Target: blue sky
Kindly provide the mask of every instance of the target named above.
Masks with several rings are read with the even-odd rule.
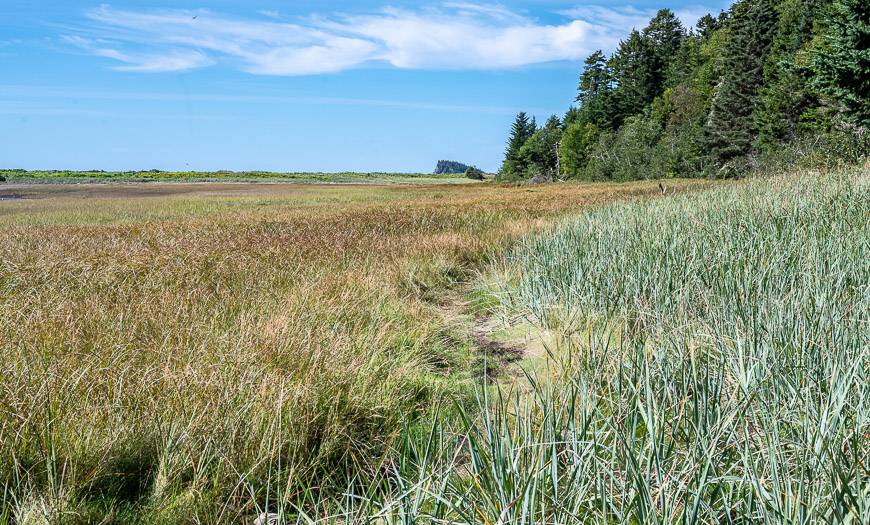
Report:
[[[108,169],[331,171],[431,171],[437,159],[455,159],[493,171],[499,166],[508,128],[516,112],[525,110],[544,120],[551,113],[562,114],[571,104],[583,58],[596,49],[612,50],[633,26],[642,27],[657,7],[670,7],[689,25],[703,14],[727,7],[727,1],[687,2],[580,3],[554,0],[490,3],[463,0],[442,2],[293,0],[118,1],[109,3],[70,1],[4,0],[0,3],[0,167],[38,169]]]

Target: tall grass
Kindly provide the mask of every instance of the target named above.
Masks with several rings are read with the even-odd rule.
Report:
[[[603,206],[533,235],[499,258],[505,239],[528,230],[530,218],[613,198],[618,187],[566,197],[576,186],[537,190],[498,188],[487,196],[420,199],[326,211],[251,211],[218,219],[197,213],[188,220],[98,227],[48,225],[11,227],[3,244],[3,339],[0,436],[1,523],[89,522],[236,523],[271,518],[277,523],[690,524],[869,523],[870,507],[870,179],[865,169],[829,174],[810,173],[735,183],[705,191]],[[476,295],[498,316],[529,321],[546,333],[547,351],[525,376],[467,395],[460,380],[474,367],[463,341],[432,314],[433,293],[487,260],[492,261]]]
[[[160,198],[132,195],[127,187],[100,187],[100,198],[81,198],[59,186],[34,190],[47,197],[2,203],[0,219],[0,523],[235,523],[252,521],[260,511],[325,516],[358,500],[331,497],[381,474],[379,459],[392,461],[389,444],[414,441],[396,432],[404,425],[413,431],[440,398],[465,400],[474,369],[469,335],[443,318],[436,301],[440,292],[501,251],[506,241],[526,232],[533,223],[578,207],[656,191],[654,183],[625,186],[606,185],[529,188],[435,186],[410,188],[257,186],[237,195],[173,195],[168,185]]]
[[[829,175],[814,173],[740,183],[704,192],[653,201],[611,205],[566,222],[521,244],[491,275],[488,292],[497,294],[505,317],[525,316],[552,333],[546,365],[520,382],[481,394],[480,417],[468,416],[464,427],[433,426],[429,434],[406,432],[396,443],[388,472],[378,491],[348,491],[369,504],[363,515],[397,523],[749,523],[870,523],[870,178],[865,170]]]
[[[867,460],[870,442],[870,176],[863,170],[825,176],[815,173],[762,180],[654,202],[612,205],[562,225],[552,232],[532,239],[512,255],[506,268],[505,302],[509,310],[527,312],[532,318],[565,334],[564,381],[585,388],[585,398],[593,399],[602,434],[595,441],[610,444],[604,455],[614,477],[597,498],[614,507],[614,521],[665,522],[763,521],[769,523],[870,522],[870,480]]]

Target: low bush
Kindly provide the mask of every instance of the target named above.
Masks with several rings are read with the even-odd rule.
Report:
[[[465,172],[465,177],[474,180],[483,180],[485,176],[483,171],[473,166],[468,168]]]

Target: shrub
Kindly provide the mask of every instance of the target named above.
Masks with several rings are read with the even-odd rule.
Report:
[[[531,184],[539,184],[553,182],[552,172],[548,170],[545,170],[535,164],[527,168],[526,177]]]
[[[561,153],[561,166],[562,174],[567,178],[582,178],[585,173],[584,169],[588,161],[591,150],[598,141],[599,129],[595,124],[582,122],[574,122],[567,127],[563,135],[560,147]]]
[[[477,180],[484,180],[484,172],[476,167],[472,166],[465,170],[465,177],[470,179]]]

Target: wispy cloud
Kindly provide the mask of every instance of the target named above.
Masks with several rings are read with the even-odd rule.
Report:
[[[580,5],[558,12],[564,16],[589,21],[612,30],[626,33],[632,29],[642,29],[656,13],[657,9],[639,9],[633,6],[613,7],[607,7],[599,5]],[[685,27],[690,28],[695,26],[697,22],[702,16],[715,10],[699,5],[690,5],[673,11]]]
[[[78,36],[63,36],[63,41],[90,52],[97,56],[113,59],[123,64],[113,68],[120,71],[143,72],[161,72],[182,71],[214,64],[214,60],[202,52],[194,49],[171,49],[158,53],[130,54],[111,47],[110,43],[85,38]]]
[[[57,101],[64,100],[118,100],[168,102],[228,103],[278,105],[356,106],[365,107],[380,107],[442,112],[512,115],[516,113],[516,107],[481,105],[443,104],[411,100],[396,100],[346,97],[327,97],[311,96],[211,94],[199,93],[183,94],[168,92],[140,92],[93,90],[81,90],[33,85],[0,84],[0,106],[14,104],[21,110],[44,106],[43,100]],[[543,114],[552,114],[559,108],[528,108],[533,112]],[[38,100],[37,104],[25,104],[22,100]]]
[[[65,37],[66,42],[99,56],[121,62],[115,69],[144,72],[177,71],[202,67],[222,62],[254,74],[275,75],[307,75],[336,72],[373,63],[384,63],[396,68],[411,69],[499,69],[556,61],[581,59],[595,49],[612,49],[631,27],[645,22],[650,16],[649,12],[631,8],[615,9],[598,6],[586,6],[562,12],[563,20],[548,24],[499,4],[484,4],[466,1],[449,1],[436,6],[414,9],[384,8],[370,14],[311,16],[284,23],[277,12],[259,12],[260,17],[246,18],[231,17],[206,10],[135,11],[103,6],[85,12],[88,22],[75,33]]]

